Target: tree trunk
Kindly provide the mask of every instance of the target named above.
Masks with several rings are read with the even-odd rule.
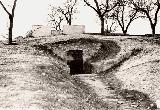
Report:
[[[73,16],[69,15],[69,25],[73,24],[72,23],[72,17]]]
[[[71,20],[69,20],[68,24],[71,25]]]
[[[152,31],[152,35],[154,38],[155,34],[155,29],[156,25],[152,24],[151,27]]]
[[[123,30],[123,35],[125,36],[127,34],[127,30]]]
[[[13,19],[12,15],[9,15],[10,26],[9,27],[9,33],[8,38],[9,36],[8,41],[9,42],[7,43],[12,44],[12,36],[13,24]]]
[[[101,22],[101,35],[102,35],[106,34],[104,32],[104,18],[102,17],[100,18]]]

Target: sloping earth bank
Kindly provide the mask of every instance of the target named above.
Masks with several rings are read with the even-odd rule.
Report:
[[[100,109],[104,110],[108,108],[106,103],[95,98],[96,99],[87,103],[86,97],[89,96],[85,94],[82,89],[77,87],[73,84],[68,71],[68,69],[64,63],[51,57],[45,55],[39,51],[38,52],[32,47],[28,45],[22,44],[24,45],[5,45],[0,48],[1,53],[0,58],[1,63],[0,64],[0,83],[0,109],[5,110],[84,110],[95,110]]]
[[[103,76],[103,81],[110,84],[115,90],[116,91],[128,100],[140,100],[139,104],[140,103],[144,101],[142,100],[148,100],[148,99],[154,102],[157,102],[159,99],[159,85],[160,87],[159,78],[159,74],[160,68],[159,64],[160,56],[159,58],[160,52],[159,53],[160,48],[157,44],[148,42],[142,38],[136,39],[138,38],[131,38],[133,39],[127,38],[123,39],[120,39],[123,46],[127,46],[124,48],[137,48],[137,47],[141,50],[140,53],[134,56],[130,57],[130,58],[113,69],[112,70],[108,70],[101,72],[105,78]],[[150,104],[150,101],[146,103]]]

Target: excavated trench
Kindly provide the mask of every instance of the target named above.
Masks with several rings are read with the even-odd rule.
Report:
[[[119,60],[115,63],[110,62],[111,66],[104,71],[94,74],[92,73],[95,73],[96,66],[95,68],[93,64],[96,62],[99,62],[103,60],[113,59],[117,57],[115,56],[121,51],[121,47],[115,42],[110,40],[105,40],[91,39],[82,38],[78,39],[73,39],[65,41],[61,41],[50,44],[40,45],[35,45],[38,50],[43,50],[46,54],[56,58],[61,61],[67,63],[70,68],[70,72],[72,76],[75,81],[75,85],[82,86],[82,89],[86,88],[84,92],[88,93],[89,95],[88,90],[89,91],[94,94],[98,95],[99,99],[109,104],[109,110],[113,109],[115,110],[119,109],[136,110],[142,110],[149,109],[154,110],[155,106],[153,107],[148,95],[138,91],[130,90],[121,90],[121,81],[115,77],[114,72],[118,70],[118,69],[122,64],[133,56],[135,56],[141,52],[141,50],[139,49],[133,49],[130,53],[126,53],[126,56]],[[91,95],[90,94],[90,98],[95,96]]]

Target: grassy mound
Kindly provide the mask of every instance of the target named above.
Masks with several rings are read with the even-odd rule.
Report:
[[[35,45],[38,50],[42,50],[43,51],[47,54],[52,56],[53,57],[57,58],[62,61],[65,62],[67,61],[67,54],[66,56],[67,51],[72,50],[83,50],[84,69],[84,72],[87,74],[95,73],[93,72],[97,70],[96,69],[93,64],[100,61],[110,59],[114,59],[115,57],[119,52],[121,48],[120,47],[115,41],[109,40],[104,40],[106,41],[96,39],[94,38],[79,38],[77,39],[71,39],[63,41],[59,41],[52,43],[48,43],[41,45]]]

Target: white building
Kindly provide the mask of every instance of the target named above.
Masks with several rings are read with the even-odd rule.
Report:
[[[63,33],[64,34],[81,34],[85,33],[85,26],[83,25],[64,25],[63,27],[63,31],[57,31],[52,29],[51,26],[36,25],[33,25],[32,28],[32,33],[33,31],[32,36],[36,37],[43,36],[58,35]]]
[[[85,33],[85,26],[83,25],[64,25],[63,28],[63,34],[81,34]]]

